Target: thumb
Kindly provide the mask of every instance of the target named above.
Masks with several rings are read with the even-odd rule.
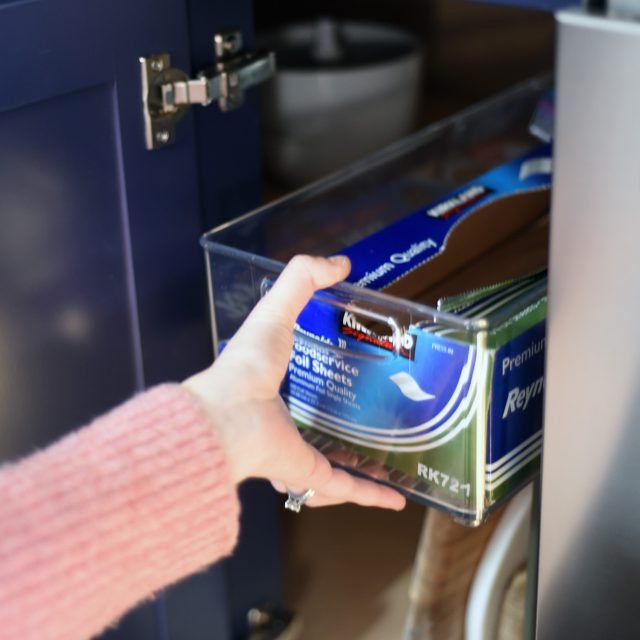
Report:
[[[272,288],[256,306],[245,322],[245,326],[266,317],[292,331],[298,316],[317,290],[329,287],[343,280],[349,273],[351,266],[349,259],[344,256],[333,256],[329,258],[314,257],[305,255],[298,255],[290,261],[278,278]]]

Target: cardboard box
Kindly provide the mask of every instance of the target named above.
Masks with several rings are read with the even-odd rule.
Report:
[[[487,173],[450,194],[351,246],[345,252],[353,262],[352,283],[426,305],[417,319],[414,304],[389,315],[372,305],[320,293],[299,317],[295,344],[283,392],[291,413],[307,439],[334,461],[399,488],[409,496],[448,511],[466,524],[477,525],[498,503],[527,482],[538,469],[541,443],[546,287],[547,237],[550,177],[550,147],[545,147]]]

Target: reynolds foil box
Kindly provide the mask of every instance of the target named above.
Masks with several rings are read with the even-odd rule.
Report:
[[[547,221],[550,180],[550,148],[546,146],[490,172],[342,251],[352,259],[351,282],[360,287],[391,293],[374,302],[339,296],[336,292],[320,292],[299,316],[294,347],[282,396],[306,439],[337,463],[401,489],[406,495],[448,511],[466,524],[478,524],[493,507],[529,480],[538,469],[541,444],[546,299]]]

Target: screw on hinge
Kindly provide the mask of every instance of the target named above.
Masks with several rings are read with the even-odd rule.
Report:
[[[162,59],[153,59],[150,64],[153,71],[159,72],[163,70],[164,68],[164,63]]]
[[[156,132],[155,137],[156,141],[160,144],[164,144],[168,143],[170,138],[170,134],[168,130],[164,129]]]
[[[217,60],[220,61],[224,60],[240,52],[243,45],[243,41],[241,32],[234,30],[228,30],[214,35],[214,53]]]

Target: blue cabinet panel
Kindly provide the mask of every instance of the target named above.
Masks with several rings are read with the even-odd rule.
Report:
[[[4,80],[0,97],[0,111],[45,100],[50,97],[64,95],[85,87],[102,84],[113,77],[111,58],[105,54],[105,47],[112,37],[110,14],[108,0],[94,0],[84,3],[73,0],[31,0],[4,4],[0,1],[0,45],[4,55],[0,56],[0,77]]]
[[[35,0],[0,2],[0,148],[0,463],[45,444],[140,390],[159,382],[182,379],[211,361],[204,264],[198,239],[204,229],[258,204],[259,174],[254,96],[240,111],[225,116],[212,107],[188,114],[178,125],[176,145],[151,153],[144,148],[139,57],[167,51],[174,65],[192,73],[212,63],[211,37],[216,30],[240,26],[251,41],[251,2],[212,0]],[[271,490],[259,485],[258,493],[248,491],[242,511],[249,523],[233,562],[225,561],[175,587],[127,616],[119,625],[103,636],[114,640],[227,639],[244,635],[246,609],[264,600],[280,604],[277,522]]]
[[[13,457],[36,446],[43,445],[61,433],[129,395],[135,387],[134,348],[127,281],[123,220],[118,215],[122,186],[114,158],[113,85],[101,85],[2,113],[0,117],[0,174],[2,198],[0,205],[0,351],[0,439],[3,457]]]

